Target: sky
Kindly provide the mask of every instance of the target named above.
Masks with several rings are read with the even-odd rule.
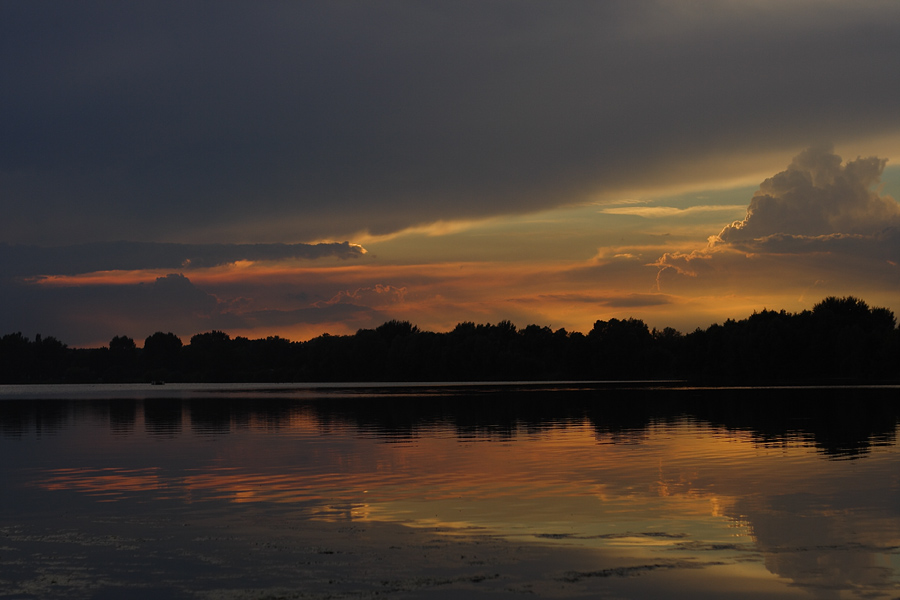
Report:
[[[528,0],[333,2],[128,2],[12,0],[0,4],[0,304],[0,334],[52,335],[75,347],[100,347],[119,334],[141,341],[155,331],[171,331],[185,339],[210,329],[255,338],[277,335],[295,340],[374,327],[390,319],[408,320],[425,330],[447,331],[460,322],[532,324],[587,333],[597,319],[632,318],[686,332],[764,309],[805,310],[828,295],[853,295],[900,314],[900,7],[895,0],[854,2],[783,0],[536,2]]]

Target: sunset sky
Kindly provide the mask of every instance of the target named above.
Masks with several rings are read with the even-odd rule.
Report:
[[[392,319],[408,320],[427,330],[445,331],[462,321],[533,323],[587,333],[596,319],[633,317],[686,332],[765,308],[803,311],[828,295],[853,295],[900,312],[900,1],[553,2],[510,1],[384,2],[12,2],[0,5],[0,333],[50,334],[73,346],[102,346],[117,334],[142,339],[158,330],[189,336],[214,329],[254,338],[277,335],[300,341],[324,333],[345,334]]]

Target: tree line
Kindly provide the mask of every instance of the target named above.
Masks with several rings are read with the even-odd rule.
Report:
[[[105,348],[71,348],[54,337],[37,336],[32,340],[18,332],[0,337],[0,383],[165,382],[270,382],[595,380],[676,379],[715,384],[900,382],[900,333],[891,310],[869,306],[862,299],[827,297],[812,308],[798,313],[768,310],[684,334],[672,328],[652,329],[637,318],[598,320],[587,334],[533,325],[520,329],[507,320],[494,324],[459,323],[452,331],[439,333],[424,331],[407,321],[391,320],[373,329],[361,329],[351,336],[324,335],[300,343],[275,336],[263,339],[233,338],[217,330],[194,335],[186,346],[174,333],[157,332],[145,339],[142,349],[128,336],[115,336]]]

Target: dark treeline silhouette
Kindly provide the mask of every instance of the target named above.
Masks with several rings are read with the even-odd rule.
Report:
[[[423,332],[409,322],[395,320],[345,336],[323,335],[305,342],[293,342],[277,336],[253,340],[216,331],[194,335],[187,346],[173,333],[156,332],[146,339],[142,349],[128,336],[113,337],[108,347],[73,350],[55,338],[38,336],[32,341],[18,332],[0,337],[0,383],[73,382],[277,382],[595,380],[677,379],[708,383],[852,383],[900,380],[900,335],[893,313],[885,308],[871,308],[861,299],[831,297],[800,313],[764,310],[739,321],[731,320],[686,334],[670,328],[651,330],[641,319],[597,320],[588,334],[532,325],[519,329],[509,321],[492,324],[461,323],[448,333]]]

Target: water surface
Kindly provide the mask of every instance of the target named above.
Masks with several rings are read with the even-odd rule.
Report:
[[[122,594],[177,597],[491,597],[527,593],[545,597],[613,597],[896,598],[900,593],[900,461],[896,440],[898,388],[691,389],[648,385],[517,384],[456,386],[117,386],[0,388],[0,477],[0,597],[105,598]]]

